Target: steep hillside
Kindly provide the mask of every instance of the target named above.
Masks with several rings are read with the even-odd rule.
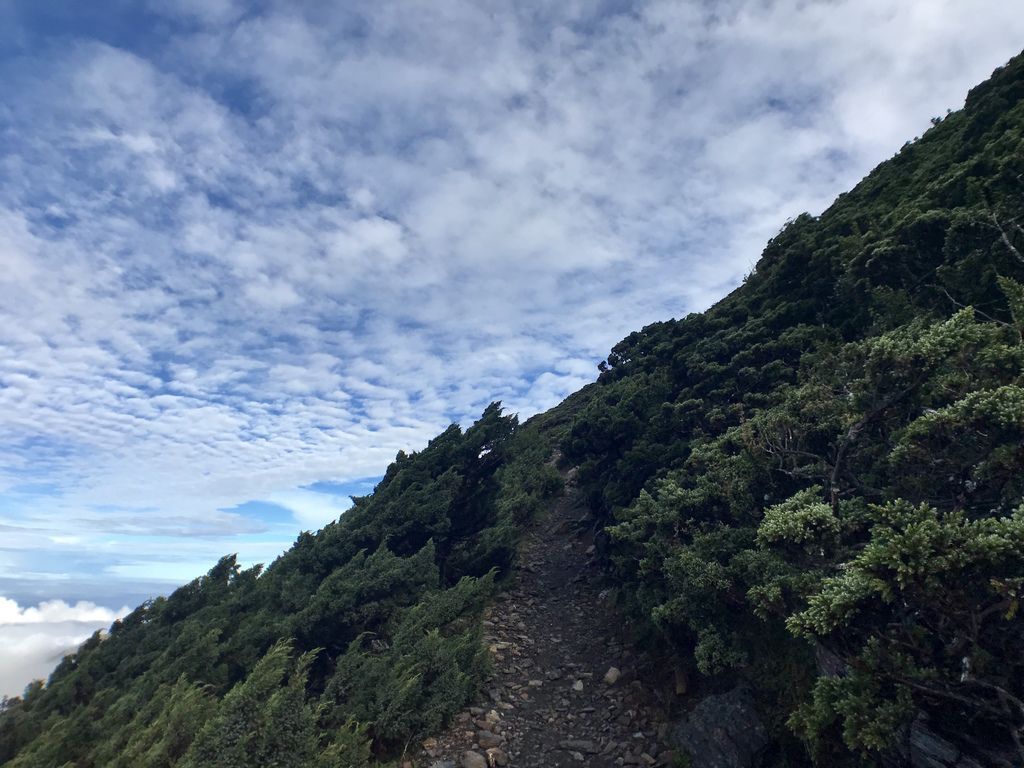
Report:
[[[353,766],[398,757],[414,742],[442,730],[492,674],[480,618],[515,560],[518,543],[562,485],[549,460],[558,448],[597,524],[596,553],[648,651],[691,673],[697,695],[750,688],[772,743],[758,758],[774,765],[909,764],[909,733],[925,733],[986,765],[1024,763],[1024,623],[1017,606],[1024,583],[1024,143],[1024,55],[971,92],[964,110],[947,116],[818,217],[803,215],[782,228],[743,285],[707,312],[634,332],[612,350],[597,382],[522,426],[494,405],[465,433],[454,425],[418,453],[398,456],[377,488],[337,522],[307,535],[266,569],[239,570],[232,556],[170,596],[145,604],[62,663],[46,685],[34,685],[0,713],[0,764],[15,766]]]
[[[399,455],[371,496],[359,498],[342,519],[315,534],[303,533],[292,548],[266,569],[239,570],[233,555],[224,558],[204,576],[164,597],[145,604],[114,625],[107,640],[97,635],[58,667],[46,686],[30,685],[23,699],[7,702],[0,724],[0,762],[14,766],[345,766],[365,764],[372,745],[382,755],[401,751],[410,738],[439,729],[482,682],[488,665],[481,639],[480,612],[512,559],[516,537],[543,499],[558,492],[561,480],[553,468],[537,470],[549,451],[533,430],[520,428],[494,404],[466,433],[453,425],[417,454]]]
[[[1024,556],[1024,401],[1021,335],[1024,330],[1024,255],[1024,59],[1018,57],[969,94],[964,111],[947,116],[818,217],[800,216],[771,241],[745,284],[706,313],[654,325],[631,335],[612,350],[598,382],[561,406],[566,459],[577,465],[591,505],[607,526],[603,557],[661,640],[710,678],[747,681],[757,690],[780,735],[790,729],[824,765],[879,754],[917,713],[954,736],[1020,753],[1024,669],[1014,657],[1024,629],[1016,609]]]

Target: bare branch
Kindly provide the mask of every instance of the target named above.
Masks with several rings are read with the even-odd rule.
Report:
[[[989,211],[994,224],[999,231],[1001,239],[1004,244],[1019,261],[1024,262],[1024,256],[1012,242],[1009,236],[997,217],[994,211]],[[1024,231],[1014,220],[1009,223],[1019,232],[1024,234]]]
[[[975,307],[970,306],[974,313],[989,321],[1004,327],[1012,329],[1016,327],[1011,324],[993,317]],[[970,307],[962,303],[955,299],[944,287],[935,285],[957,308],[962,309]]]

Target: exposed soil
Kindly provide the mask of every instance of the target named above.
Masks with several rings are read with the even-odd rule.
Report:
[[[672,669],[660,669],[645,656],[630,652],[629,633],[592,556],[593,522],[577,504],[570,475],[565,496],[552,505],[547,516],[525,537],[509,589],[498,598],[484,622],[496,671],[484,699],[462,713],[447,734],[426,741],[414,765],[432,768],[483,768],[494,765],[527,768],[588,765],[597,768],[624,765],[671,765],[672,755],[663,745],[668,697],[677,684]]]

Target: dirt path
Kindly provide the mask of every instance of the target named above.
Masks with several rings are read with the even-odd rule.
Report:
[[[566,495],[552,506],[548,516],[526,537],[510,588],[497,600],[485,623],[496,672],[485,699],[461,714],[451,730],[438,739],[428,739],[414,765],[435,768],[482,768],[507,765],[519,768],[570,766],[671,765],[671,754],[662,747],[666,675],[643,657],[632,654],[624,640],[626,627],[601,582],[601,571],[592,560],[590,521],[577,505],[570,481]]]

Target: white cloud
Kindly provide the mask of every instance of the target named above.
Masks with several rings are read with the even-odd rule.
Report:
[[[27,283],[35,274],[35,251],[39,243],[31,234],[24,216],[16,212],[0,210],[0,264],[4,265],[0,273],[0,284],[9,284]],[[8,286],[7,290],[17,290]]]
[[[375,269],[385,271],[399,269],[401,261],[408,253],[401,226],[378,216],[357,219],[346,227],[327,235],[328,249],[328,256],[356,269]]]
[[[98,623],[103,626],[109,625],[112,621],[125,613],[127,609],[123,609],[120,614],[87,601],[80,601],[70,605],[62,600],[44,601],[36,606],[23,608],[13,600],[0,595],[0,626],[66,622]]]
[[[105,629],[116,619],[128,614],[128,607],[116,612],[83,600],[72,605],[60,600],[45,601],[34,607],[22,607],[12,600],[0,595],[0,645],[3,649],[0,659],[0,696],[19,696],[27,684],[34,679],[46,679],[62,656],[75,649],[98,629]]]
[[[269,278],[266,274],[258,273],[250,282],[245,285],[244,292],[246,298],[256,303],[260,309],[281,310],[295,305],[301,302],[301,298],[292,285],[285,280]]]
[[[301,489],[293,489],[272,494],[267,500],[290,510],[305,530],[318,530],[328,523],[336,520],[352,505],[350,497]]]

